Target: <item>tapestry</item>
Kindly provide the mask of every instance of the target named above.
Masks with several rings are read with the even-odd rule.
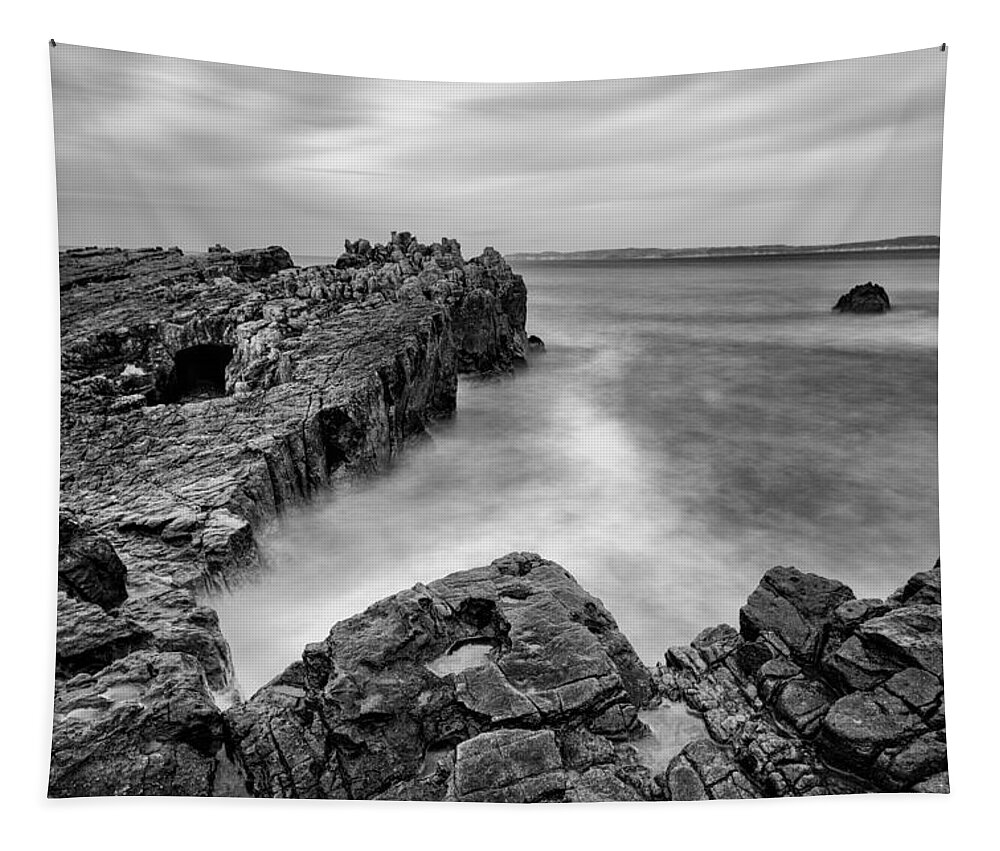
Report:
[[[540,83],[425,82],[316,75],[50,43],[60,245],[61,437],[57,627],[49,797],[132,795],[283,797],[504,803],[693,800],[948,791],[938,522],[937,341],[940,190],[946,47],[835,62],[683,76]]]

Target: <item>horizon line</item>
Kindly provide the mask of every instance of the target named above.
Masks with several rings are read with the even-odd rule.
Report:
[[[722,245],[707,245],[671,247],[648,246],[644,247],[628,246],[564,250],[551,249],[500,251],[503,256],[564,255],[610,252],[681,252],[771,249],[819,249],[843,246],[868,245],[906,240],[937,240],[940,244],[940,234],[910,234],[888,237],[827,243],[753,243]],[[57,244],[58,252],[90,248],[119,248],[123,250],[139,250],[153,248],[178,248],[185,253],[199,254],[208,253],[209,245],[202,248],[193,248],[174,245],[152,245],[148,244],[143,245]],[[310,249],[298,251],[280,245],[292,255],[298,254],[311,257],[335,257],[340,255]],[[266,245],[256,245],[230,250],[239,251],[268,247],[279,243],[270,243]]]

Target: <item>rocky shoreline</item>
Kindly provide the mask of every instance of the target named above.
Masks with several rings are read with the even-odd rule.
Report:
[[[232,683],[232,663],[214,611],[198,604],[198,593],[235,584],[263,569],[255,537],[279,512],[343,481],[384,470],[407,441],[423,437],[427,423],[454,413],[459,372],[504,373],[525,359],[526,288],[492,248],[467,262],[453,239],[427,246],[400,232],[385,247],[353,242],[333,266],[299,269],[280,247],[192,256],[175,249],[79,249],[61,253],[62,390],[61,394],[60,571],[57,624],[56,690],[50,794],[206,794],[212,791],[221,745],[222,717],[210,692],[225,692]],[[197,717],[194,729],[177,721],[187,712]]]
[[[525,552],[400,593],[339,624],[248,701],[233,693],[232,662],[214,610],[199,604],[199,594],[239,583],[265,569],[255,541],[276,515],[326,489],[381,470],[431,422],[455,412],[458,374],[501,375],[545,347],[525,334],[526,285],[492,248],[467,262],[453,239],[426,246],[402,232],[383,245],[349,241],[335,265],[300,269],[281,247],[235,252],[216,246],[196,257],[173,249],[81,249],[62,252],[62,444],[57,655],[50,795],[210,795],[492,801],[686,800],[882,791],[947,791],[938,563],[885,600],[856,600],[847,586],[786,567],[769,571],[740,614],[739,628],[710,627],[652,669],[644,666],[608,611],[560,566]],[[706,731],[660,765],[647,751],[655,711],[681,706],[702,722]]]
[[[891,791],[948,792],[940,636],[940,566],[915,576],[887,600],[859,600],[841,583],[781,566],[769,570],[740,613],[740,631],[726,624],[704,630],[688,647],[671,647],[655,668],[645,668],[607,610],[558,565],[531,553],[512,553],[491,564],[404,591],[333,627],[325,641],[308,645],[299,661],[226,715],[227,746],[254,796],[285,797],[516,802],[744,799]],[[703,721],[704,731],[665,756],[643,746],[655,734],[654,714],[678,703]]]

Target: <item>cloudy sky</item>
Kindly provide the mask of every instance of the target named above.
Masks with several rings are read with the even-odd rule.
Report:
[[[473,254],[489,243],[504,252],[629,247],[835,242],[938,232],[940,168],[946,54],[936,49],[840,62],[699,75],[587,82],[491,84],[405,82],[296,73],[60,45],[52,55],[60,238],[62,245],[175,245],[196,250],[218,241],[235,248],[277,243],[300,255],[338,254],[347,236],[384,240],[391,230],[411,230],[425,242],[453,235]]]

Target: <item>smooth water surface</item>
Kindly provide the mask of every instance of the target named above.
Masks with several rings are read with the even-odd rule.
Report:
[[[513,550],[535,551],[562,564],[609,608],[646,663],[656,662],[669,645],[687,643],[705,626],[738,622],[738,610],[767,568],[782,564],[842,579],[860,596],[883,596],[938,557],[936,419],[937,257],[886,253],[839,257],[671,262],[521,264],[529,292],[528,331],[544,338],[549,352],[509,381],[462,381],[455,420],[433,426],[433,443],[411,451],[386,475],[287,514],[264,543],[271,567],[258,583],[209,602],[218,609],[247,696],[297,658],[306,643],[324,638],[332,624],[405,587],[482,564]],[[853,283],[881,281],[895,305],[890,315],[858,317],[831,313],[831,306]]]

